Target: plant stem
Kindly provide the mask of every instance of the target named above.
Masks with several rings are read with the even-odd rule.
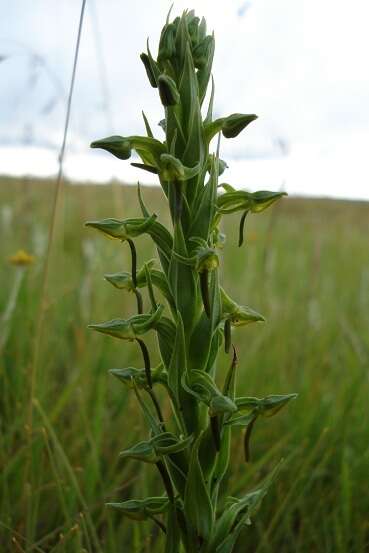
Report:
[[[165,488],[168,496],[168,499],[172,502],[174,502],[174,495],[172,483],[169,474],[165,465],[160,459],[156,464],[157,467],[161,475],[163,482]]]
[[[220,451],[220,437],[219,420],[217,415],[210,417],[210,419],[212,434],[216,451]]]
[[[152,388],[152,382],[151,367],[149,353],[147,348],[142,339],[136,338],[136,340],[140,347],[143,356],[145,372],[148,384],[150,389]]]
[[[137,308],[138,314],[142,314],[143,312],[143,302],[142,295],[138,289],[136,288],[135,287],[134,291],[137,301]]]
[[[164,420],[159,403],[154,392],[151,388],[147,388],[146,392],[147,391],[151,398],[158,416],[160,422],[164,431],[165,431],[165,425]]]
[[[159,520],[154,516],[151,516],[151,518],[156,524],[163,532],[165,534],[167,533],[165,525]]]

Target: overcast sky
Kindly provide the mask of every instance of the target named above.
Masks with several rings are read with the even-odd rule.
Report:
[[[222,140],[222,156],[229,163],[227,181],[239,187],[278,189],[283,186],[288,192],[346,197],[369,198],[368,148],[369,144],[369,110],[368,39],[369,3],[363,0],[278,0],[192,0],[192,4],[177,0],[172,11],[176,15],[188,6],[207,18],[209,30],[215,30],[216,46],[214,74],[216,84],[215,115],[227,115],[233,112],[257,113],[260,118],[235,140]],[[120,0],[87,0],[66,160],[66,172],[73,178],[106,180],[114,176],[127,180],[151,179],[129,167],[129,163],[110,158],[106,153],[87,150],[90,141],[113,133],[127,135],[143,132],[141,109],[145,110],[153,126],[163,117],[156,91],[149,86],[138,54],[144,50],[147,36],[155,52],[159,34],[171,2],[162,0],[137,0],[131,3]],[[0,23],[0,172],[49,174],[55,172],[57,151],[60,146],[80,8],[80,0],[0,0],[2,17]]]

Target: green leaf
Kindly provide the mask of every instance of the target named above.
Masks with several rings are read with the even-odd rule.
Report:
[[[187,28],[187,24],[185,14],[184,12],[181,17],[175,19],[173,23],[176,28],[175,44],[176,54],[176,64],[178,69],[183,68],[186,51],[187,42],[189,37]]]
[[[198,452],[200,444],[202,438],[202,434],[200,434],[193,445],[191,455],[184,500],[184,511],[186,519],[189,521],[197,537],[201,540],[208,541],[211,536],[214,518],[213,508],[204,479],[198,456]]]
[[[191,334],[189,349],[188,370],[190,372],[194,369],[206,370],[214,333],[212,327],[212,323],[204,311],[199,319]]]
[[[189,44],[187,42],[186,49],[184,67],[179,84],[179,88],[183,113],[183,129],[186,139],[186,147],[183,153],[183,163],[189,166],[193,166],[197,163],[203,164],[205,152],[202,137],[202,122],[199,98],[198,84]],[[197,180],[188,184],[187,191],[188,200],[190,205],[196,191]]]
[[[204,120],[204,128],[205,130],[207,124],[211,123],[213,115],[214,96],[215,94],[215,85],[213,76],[211,76],[211,92],[208,107],[206,118]]]
[[[137,186],[137,190],[138,198],[140,206],[142,213],[145,218],[149,218],[150,215],[145,205],[142,194],[141,186],[139,182],[138,182]]]
[[[199,450],[199,460],[202,470],[205,482],[208,485],[211,480],[212,475],[215,466],[217,462],[218,456],[217,445],[214,438],[214,432],[209,418],[209,423],[206,429],[203,433],[201,444]],[[213,501],[212,501],[213,505],[217,504]]]
[[[154,138],[153,135],[150,125],[146,116],[143,110],[142,109],[142,114],[144,121],[145,126],[147,134],[148,137],[153,138]]]
[[[222,343],[222,337],[221,333],[219,329],[218,329],[213,333],[212,337],[209,353],[205,369],[205,373],[206,372],[212,376],[214,375],[216,366],[216,360],[220,347]]]
[[[144,170],[152,174],[158,174],[159,171],[158,171],[157,167],[154,167],[154,166],[141,163],[131,163],[131,166]]]
[[[187,373],[187,355],[184,328],[182,317],[179,311],[177,313],[177,320],[176,335],[169,368],[168,369],[168,384],[174,400],[174,405],[177,417],[180,425],[183,430],[187,429],[188,432],[192,432],[192,428],[196,428],[198,415],[198,407],[192,396],[183,388],[181,384],[183,375]]]
[[[164,271],[167,272],[173,246],[173,240],[171,235],[167,229],[159,222],[155,221],[148,229],[147,232],[151,237],[156,245],[157,246],[159,255]]]
[[[186,348],[184,330],[182,318],[180,312],[177,310],[177,320],[176,333],[173,351],[168,372],[168,383],[177,402],[178,407],[180,404],[180,397],[181,379],[182,375],[186,373],[187,369],[186,360]]]
[[[228,469],[231,449],[231,427],[224,424],[224,421],[228,420],[229,415],[225,414],[221,419],[222,434],[221,435],[221,446],[217,458],[212,480],[212,497],[214,501],[216,501],[220,485]],[[234,350],[232,361],[226,376],[223,388],[223,395],[227,396],[234,401],[235,399],[236,377],[236,370],[238,361],[235,349]]]
[[[268,477],[264,481],[260,488],[247,494],[241,499],[230,497],[227,499],[223,513],[216,522],[214,532],[209,547],[209,551],[215,551],[215,553],[231,553],[242,529],[245,524],[250,524],[250,518],[255,513],[277,475],[281,466],[280,462]]]
[[[190,332],[193,325],[197,318],[198,306],[198,298],[197,275],[188,267],[182,264],[172,255],[169,268],[168,275],[171,292],[174,298],[177,310],[181,312],[184,326],[186,332]],[[182,227],[180,221],[177,221],[174,226],[174,238],[173,249],[184,257],[188,257],[188,253]]]
[[[177,507],[175,504],[170,504],[168,510],[166,521],[166,532],[165,549],[164,553],[179,553],[180,547],[180,530],[178,522]]]
[[[146,403],[142,398],[137,386],[135,380],[132,381],[134,391],[142,411],[145,419],[149,427],[154,435],[160,434],[161,430],[160,425],[152,413],[151,410]]]
[[[155,269],[150,269],[150,275],[152,282],[161,292],[170,305],[171,309],[175,311],[175,305],[174,300],[169,288],[167,281],[163,272]]]
[[[221,314],[221,300],[219,288],[219,274],[218,270],[214,270],[210,272],[209,287],[209,297],[211,316],[211,326],[213,342],[215,336],[214,335],[218,328],[220,322]],[[218,347],[220,344],[218,339],[218,341]]]
[[[214,33],[213,35],[206,37],[202,43],[197,48],[194,54],[196,60],[195,62],[199,68],[197,73],[197,77],[199,90],[200,102],[201,106],[206,95],[207,88],[208,84],[211,74],[212,67],[215,48]],[[206,59],[203,58],[206,56]]]
[[[170,319],[166,317],[162,317],[156,325],[156,329],[158,337],[160,351],[163,362],[167,370],[170,365],[173,352],[173,346],[175,341],[176,333],[176,328],[174,324]]]
[[[209,179],[196,200],[193,208],[194,214],[193,221],[190,227],[189,234],[191,236],[195,236],[200,237],[207,241],[211,230],[215,213],[216,207],[217,174],[217,161],[215,157],[213,157],[212,168]]]

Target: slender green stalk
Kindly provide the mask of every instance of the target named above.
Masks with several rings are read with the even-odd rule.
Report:
[[[144,119],[147,136],[112,136],[92,143],[92,148],[102,148],[123,160],[128,160],[134,150],[142,161],[133,165],[158,176],[171,215],[172,229],[165,228],[147,208],[139,189],[139,202],[143,216],[124,220],[106,219],[86,223],[110,237],[128,242],[131,252],[131,272],[106,276],[116,287],[136,292],[138,314],[125,319],[117,319],[89,326],[96,330],[120,339],[137,342],[143,355],[144,368],[114,369],[113,374],[134,389],[149,430],[148,439],[122,452],[121,456],[156,464],[162,479],[165,495],[110,504],[134,520],[153,519],[165,533],[165,553],[179,553],[181,546],[186,552],[231,553],[243,527],[248,522],[264,496],[275,475],[276,470],[260,486],[240,499],[223,497],[220,486],[230,466],[232,427],[245,427],[245,458],[249,461],[251,433],[257,419],[268,418],[278,412],[295,394],[267,396],[263,398],[238,397],[236,393],[236,350],[232,348],[232,362],[223,386],[217,376],[217,356],[223,344],[226,353],[231,352],[232,329],[264,321],[264,317],[249,307],[240,305],[225,292],[219,281],[219,250],[225,240],[219,229],[223,215],[240,212],[239,245],[243,243],[246,215],[263,211],[281,197],[284,193],[263,191],[252,193],[237,189],[218,180],[228,165],[219,157],[219,137],[234,138],[255,119],[255,115],[237,113],[213,120],[214,82],[205,116],[203,106],[210,80],[214,51],[214,36],[207,34],[205,20],[197,18],[193,11],[187,11],[170,22],[169,16],[161,34],[157,58],[153,57],[149,47],[141,56],[151,86],[157,89],[164,108],[164,118],[160,123],[166,138],[162,141],[155,138],[145,114]],[[157,247],[159,268],[154,268],[152,262],[137,270],[136,240],[143,234],[149,235]],[[156,332],[161,365],[152,370],[148,350],[142,337],[150,331]],[[163,387],[169,398],[173,416],[164,419],[154,388],[159,385]],[[145,309],[140,288],[147,288],[146,299],[151,307]],[[151,406],[141,395],[142,388],[147,391],[153,401]],[[212,154],[212,139],[218,136],[217,152]],[[158,303],[153,292],[154,286],[162,297],[162,303]]]

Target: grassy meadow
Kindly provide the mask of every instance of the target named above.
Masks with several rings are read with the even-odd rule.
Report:
[[[103,273],[129,269],[129,247],[109,240],[82,226],[86,219],[136,216],[139,212],[135,187],[64,185],[59,199],[53,246],[45,260],[55,183],[1,178],[0,183],[0,283],[0,552],[89,553],[162,552],[162,543],[156,527],[133,522],[103,507],[106,502],[161,493],[156,467],[118,460],[118,452],[145,435],[143,420],[130,393],[108,373],[108,369],[142,364],[137,346],[87,331],[86,324],[132,314],[136,300],[103,281]],[[282,457],[285,461],[280,474],[250,527],[246,528],[236,550],[240,553],[369,552],[369,434],[368,411],[369,385],[369,258],[368,237],[369,203],[286,198],[263,214],[250,216],[246,224],[246,245],[237,249],[238,216],[224,219],[227,242],[223,254],[223,281],[234,298],[266,315],[267,323],[236,330],[233,338],[239,354],[239,395],[264,396],[268,394],[297,392],[299,397],[274,418],[257,421],[251,443],[251,464],[244,464],[241,432],[234,429],[233,468],[227,480],[232,495],[239,496],[256,486]],[[164,223],[169,223],[160,189],[143,188],[146,203]],[[33,263],[23,268],[10,263],[8,258],[22,248],[35,257]],[[139,265],[156,252],[146,236],[139,242]],[[224,355],[219,364],[226,369],[230,360]],[[47,262],[47,281],[42,277]]]

